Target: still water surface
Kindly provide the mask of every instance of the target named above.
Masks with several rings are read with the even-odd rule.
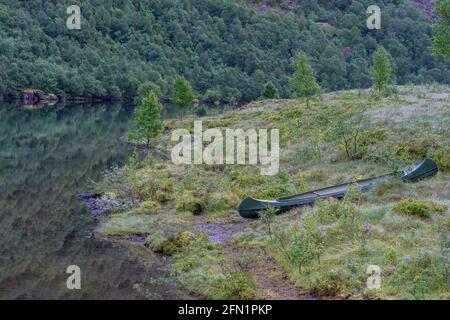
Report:
[[[132,112],[130,108],[119,105],[58,105],[37,110],[26,110],[17,105],[0,103],[0,299],[142,299],[149,298],[158,299],[177,298],[177,290],[163,272],[160,259],[145,251],[141,246],[93,239],[88,237],[96,223],[84,208],[74,197],[77,192],[86,191],[92,181],[98,179],[102,171],[114,165],[124,164],[131,150],[119,141],[128,126]],[[67,290],[65,269],[70,265],[78,265],[81,269],[81,290]]]

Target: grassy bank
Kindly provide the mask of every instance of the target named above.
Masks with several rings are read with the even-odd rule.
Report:
[[[293,100],[258,101],[220,116],[203,118],[203,128],[280,128],[281,153],[279,173],[273,177],[262,176],[256,166],[218,165],[177,166],[170,162],[170,151],[174,144],[170,140],[170,131],[182,127],[192,131],[194,118],[164,121],[165,134],[155,142],[156,146],[143,160],[133,157],[125,167],[112,169],[95,188],[119,199],[136,199],[140,203],[130,210],[118,209],[101,218],[97,232],[107,236],[147,236],[145,245],[151,250],[172,256],[171,273],[188,292],[209,298],[239,299],[260,298],[302,299],[313,298],[404,298],[408,299],[449,298],[449,184],[450,154],[449,137],[450,117],[448,86],[398,87],[391,97],[376,98],[368,91],[345,91],[325,94],[307,111],[303,103]],[[234,210],[245,196],[269,199],[389,172],[420,160],[426,156],[432,156],[442,169],[436,177],[414,184],[405,184],[387,180],[369,193],[362,195],[356,187],[344,201],[323,201],[312,207],[302,208],[276,218],[268,211],[258,221],[243,221]],[[370,264],[381,267],[381,290],[367,290],[367,269]]]

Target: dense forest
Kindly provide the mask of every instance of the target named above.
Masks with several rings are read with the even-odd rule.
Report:
[[[244,102],[260,97],[266,83],[271,80],[282,98],[291,95],[288,79],[290,73],[289,60],[299,50],[305,51],[316,73],[321,86],[326,90],[370,87],[371,54],[381,45],[392,55],[397,83],[426,83],[433,82],[450,83],[450,61],[434,56],[431,49],[433,16],[414,1],[400,0],[388,0],[376,1],[382,11],[382,29],[370,30],[366,27],[367,7],[374,2],[370,0],[251,0],[112,0],[28,1],[0,0],[0,95],[16,95],[21,88],[30,87],[42,89],[59,95],[101,97],[134,97],[142,84],[150,82],[159,85],[165,97],[170,97],[170,90],[177,75],[181,75],[190,81],[200,97],[206,100],[221,100],[231,102]],[[81,9],[81,30],[70,30],[66,27],[67,7],[77,3]]]

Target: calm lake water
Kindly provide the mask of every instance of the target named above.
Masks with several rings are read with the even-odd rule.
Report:
[[[59,105],[36,110],[25,110],[19,106],[0,102],[0,299],[144,299],[148,298],[159,299],[177,298],[177,290],[163,272],[161,260],[138,245],[119,243],[88,238],[97,223],[89,215],[85,207],[75,199],[75,193],[88,190],[91,181],[98,179],[103,170],[125,162],[132,151],[118,140],[125,132],[132,113],[132,109],[117,105]],[[66,285],[66,268],[70,265],[78,265],[81,269],[81,290],[67,290]]]

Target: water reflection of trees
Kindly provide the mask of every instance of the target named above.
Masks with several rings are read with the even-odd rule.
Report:
[[[37,110],[24,110],[12,105],[0,105],[0,298],[113,298],[140,297],[132,288],[133,283],[150,279],[151,270],[147,270],[137,261],[137,255],[142,254],[137,247],[134,251],[126,250],[120,245],[86,238],[86,233],[93,228],[95,222],[87,215],[84,208],[73,196],[76,192],[85,190],[89,179],[96,179],[100,171],[114,164],[124,162],[129,152],[124,145],[120,145],[119,138],[126,128],[131,112],[120,106],[59,106]],[[71,264],[78,264],[82,270],[82,282],[83,290],[74,292],[65,289],[65,268]]]

